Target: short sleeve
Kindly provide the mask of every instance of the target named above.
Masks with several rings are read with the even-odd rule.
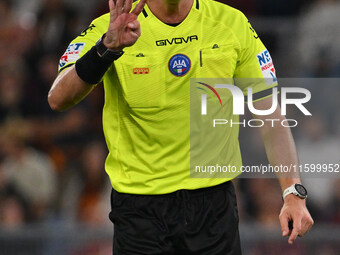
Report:
[[[96,43],[99,39],[107,30],[109,19],[108,13],[98,18],[91,23],[86,29],[82,31],[82,33],[71,42],[65,52],[60,59],[58,69],[59,74],[64,70],[71,66],[80,58],[88,52]]]
[[[235,84],[242,89],[245,95],[247,95],[248,88],[251,87],[254,95],[258,93],[263,96],[260,97],[262,98],[266,97],[266,93],[262,92],[267,90],[270,95],[271,91],[271,88],[277,86],[276,70],[269,52],[264,45],[246,17],[242,13],[238,23],[238,28],[235,34],[237,35],[240,47],[239,56],[235,72],[234,74]]]

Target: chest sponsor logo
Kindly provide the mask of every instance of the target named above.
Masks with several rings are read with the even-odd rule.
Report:
[[[190,70],[191,68],[191,60],[186,55],[182,54],[175,54],[169,61],[169,62],[168,66],[171,73],[176,76],[179,77],[186,75]]]
[[[176,45],[180,44],[189,43],[196,40],[197,42],[198,40],[198,36],[196,35],[191,35],[193,36],[184,37],[180,37],[169,39],[160,40],[156,41],[156,45],[159,46]]]
[[[70,44],[69,46],[62,57],[61,58],[59,63],[59,67],[62,68],[68,63],[74,62],[77,61],[85,45],[85,43],[73,43],[75,44]]]
[[[261,70],[266,81],[267,85],[271,85],[277,82],[276,72],[275,69],[272,59],[268,50],[266,49],[257,55],[257,57]]]

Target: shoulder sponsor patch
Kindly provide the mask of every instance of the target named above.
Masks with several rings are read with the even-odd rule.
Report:
[[[70,44],[64,54],[61,58],[59,64],[59,68],[63,68],[66,64],[74,62],[78,60],[81,52],[84,49],[85,43],[72,43],[74,44]]]
[[[259,64],[267,85],[272,85],[277,82],[276,72],[275,69],[272,59],[268,50],[266,49],[257,55],[257,57]]]

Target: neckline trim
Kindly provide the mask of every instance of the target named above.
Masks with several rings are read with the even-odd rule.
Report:
[[[142,12],[145,18],[147,18],[149,16],[146,10],[145,9],[144,7],[142,11]],[[196,0],[196,4],[195,7],[198,11],[199,10],[200,4],[199,5],[199,0]]]

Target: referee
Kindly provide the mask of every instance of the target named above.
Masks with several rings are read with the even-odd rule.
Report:
[[[238,225],[238,215],[234,188],[230,178],[190,178],[190,78],[265,78],[267,82],[238,85],[245,94],[249,86],[257,97],[254,107],[258,109],[269,109],[273,103],[268,91],[277,85],[275,71],[270,55],[243,14],[229,6],[209,0],[141,0],[134,3],[130,0],[109,0],[110,12],[98,18],[71,43],[60,60],[59,73],[48,95],[49,104],[53,110],[62,111],[72,107],[88,95],[97,84],[103,81],[105,93],[105,104],[103,110],[103,127],[109,153],[104,167],[111,180],[112,187],[110,220],[115,224],[113,246],[115,255],[128,254],[208,254],[241,255]],[[289,236],[288,243],[293,243],[297,236],[303,236],[314,223],[306,207],[305,200],[307,193],[299,177],[278,176],[284,195],[284,203],[280,216],[282,235]],[[266,125],[260,128],[269,160],[272,165],[285,165],[298,164],[297,154],[292,136],[288,128]],[[225,130],[227,139],[219,141],[220,156],[233,165],[242,165],[238,142],[238,126]],[[278,108],[269,118],[284,120]],[[232,109],[232,100],[228,100],[225,108]],[[293,222],[292,230],[288,225]],[[256,119],[265,119],[262,115]]]

